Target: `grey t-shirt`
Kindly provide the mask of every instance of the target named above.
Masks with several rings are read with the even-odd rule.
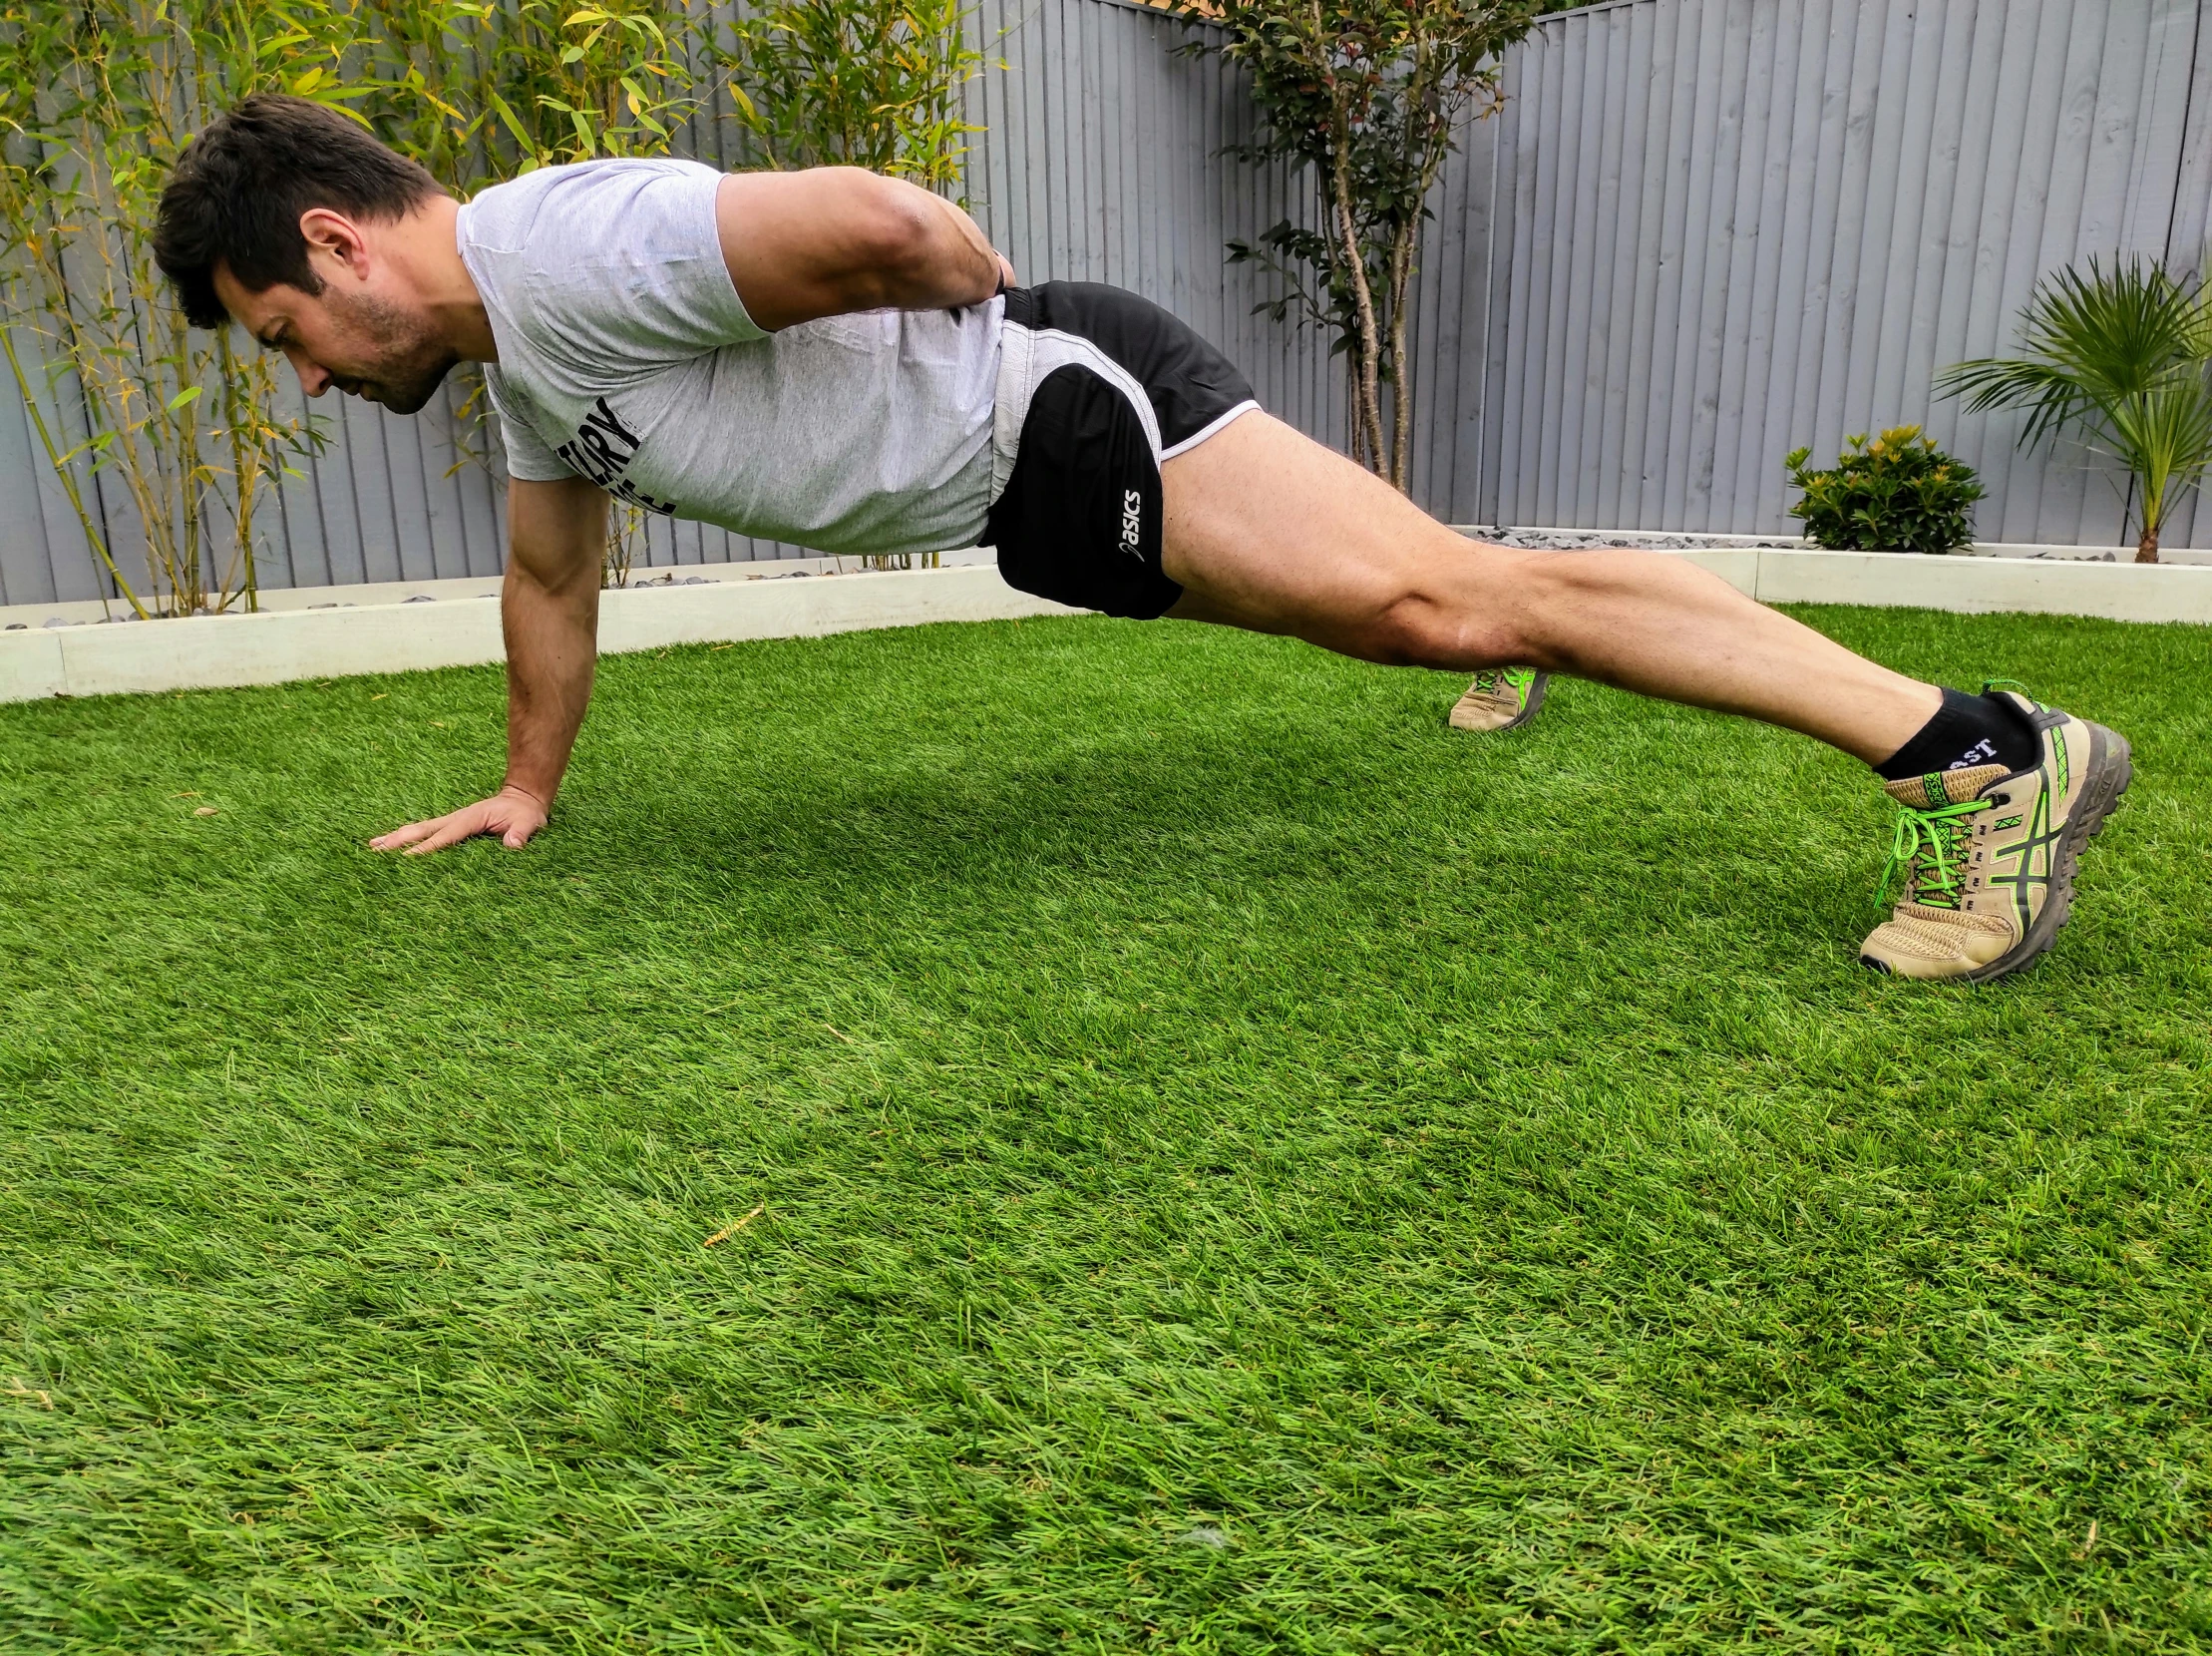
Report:
[[[991,496],[993,404],[1000,357],[1002,299],[957,311],[882,311],[835,316],[765,334],[745,312],[722,257],[714,209],[720,174],[699,164],[668,160],[608,160],[545,169],[484,191],[461,210],[458,247],[489,314],[500,360],[484,370],[515,478],[543,481],[578,476],[649,509],[834,553],[917,553],[976,543]]]

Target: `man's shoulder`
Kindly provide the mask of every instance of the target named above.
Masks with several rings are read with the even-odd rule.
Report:
[[[459,231],[462,254],[502,338],[503,363],[511,343],[518,348],[505,378],[535,390],[595,391],[726,346],[762,338],[740,302],[721,251],[715,211],[721,174],[700,164],[672,159],[620,159],[543,169],[484,192],[465,208]]]
[[[488,252],[532,253],[567,262],[597,243],[619,244],[636,230],[632,219],[694,218],[702,197],[709,203],[722,175],[705,165],[676,158],[605,158],[537,169],[479,192],[463,208],[462,233],[474,246]]]

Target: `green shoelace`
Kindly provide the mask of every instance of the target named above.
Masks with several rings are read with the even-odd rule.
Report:
[[[1525,689],[1535,676],[1533,669],[1510,667],[1502,669],[1482,669],[1473,675],[1472,689],[1485,695],[1494,693],[1501,679],[1525,695]]]
[[[1891,853],[1876,900],[1885,900],[1900,869],[1908,870],[1906,901],[1955,910],[1960,906],[1963,876],[1969,864],[1974,815],[1991,807],[1988,799],[1975,799],[1931,808],[1900,807]]]

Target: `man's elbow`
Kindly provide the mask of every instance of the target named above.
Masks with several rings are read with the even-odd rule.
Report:
[[[933,288],[942,278],[945,255],[944,214],[932,198],[919,188],[865,174],[874,187],[856,231],[860,244],[856,264],[869,272],[882,287],[886,301],[894,303],[919,288]]]

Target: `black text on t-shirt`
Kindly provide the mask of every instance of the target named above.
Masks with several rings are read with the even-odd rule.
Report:
[[[597,399],[572,438],[557,447],[555,453],[571,470],[616,497],[656,513],[673,516],[674,504],[654,499],[637,488],[623,475],[640,447],[641,440],[627,428],[603,396]]]

